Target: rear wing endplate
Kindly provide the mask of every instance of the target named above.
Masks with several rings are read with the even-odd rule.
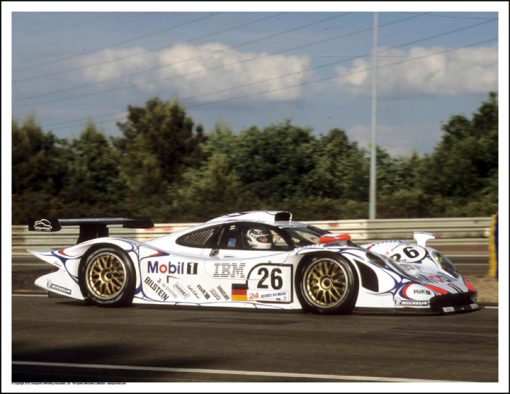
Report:
[[[113,217],[111,218],[84,218],[80,219],[64,218],[29,218],[28,231],[49,232],[56,232],[61,230],[63,226],[79,226],[80,230],[77,244],[94,238],[105,237],[109,236],[108,225],[121,225],[125,228],[150,228],[155,226],[151,218],[131,218]]]

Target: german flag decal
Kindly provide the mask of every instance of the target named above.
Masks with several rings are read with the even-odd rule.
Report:
[[[236,283],[232,284],[232,298],[231,296],[232,301],[247,301],[247,292],[248,288],[247,284],[234,284]]]

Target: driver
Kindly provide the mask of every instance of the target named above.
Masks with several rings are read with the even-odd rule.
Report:
[[[265,229],[256,228],[252,228],[247,231],[246,235],[247,241],[249,245],[252,249],[272,249],[272,236],[269,230]]]

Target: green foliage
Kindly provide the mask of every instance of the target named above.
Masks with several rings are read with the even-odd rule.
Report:
[[[306,195],[308,191],[304,182],[304,178],[314,167],[314,163],[318,148],[316,139],[312,135],[311,130],[293,126],[288,120],[278,124],[272,125],[261,131],[255,126],[241,132],[237,140],[237,145],[232,158],[232,164],[247,192],[254,198],[273,203],[281,201],[288,195]]]
[[[350,143],[344,130],[337,129],[333,129],[326,135],[321,137],[318,143],[318,147],[314,154],[314,167],[305,177],[306,188],[304,191],[304,196],[310,195],[310,190],[313,190],[313,194],[317,197],[327,200],[333,199],[350,199],[363,201],[367,199],[368,193],[368,162],[365,156],[365,152],[357,147],[357,143]]]
[[[404,188],[395,191],[394,193],[381,196],[378,200],[378,204],[379,208],[377,217],[381,219],[384,218],[419,218],[435,216],[431,210],[431,198],[418,189],[412,189]]]
[[[423,161],[415,152],[409,157],[401,157],[393,158],[386,152],[378,147],[377,160],[377,185],[378,193],[377,206],[377,218],[401,218],[424,217],[429,216],[429,199],[420,186],[420,180],[422,176],[430,176],[430,174],[423,175],[421,170]]]
[[[443,126],[444,135],[432,154],[423,158],[422,172],[420,185],[423,192],[434,198],[434,216],[450,215],[457,212],[459,216],[465,216],[469,211],[476,216],[485,216],[497,211],[498,148],[498,107],[495,94],[490,94],[488,100],[482,104],[471,120],[461,116],[453,116],[448,123]]]
[[[203,129],[200,125],[195,133],[193,130],[194,124],[181,105],[176,101],[161,101],[157,97],[147,101],[145,107],[128,107],[127,122],[117,124],[125,136],[114,140],[116,147],[120,153],[120,165],[121,177],[126,184],[130,193],[137,198],[144,198],[149,195],[164,193],[169,185],[179,180],[185,170],[190,166],[196,165],[201,158],[198,146],[204,140]]]
[[[68,168],[68,180],[61,193],[61,199],[66,202],[61,211],[66,211],[68,215],[79,215],[109,216],[120,210],[118,202],[123,200],[125,189],[124,183],[119,179],[118,154],[102,131],[97,130],[93,123],[89,122],[78,139],[73,140],[69,148],[72,153],[69,156],[67,164]]]
[[[58,196],[65,184],[68,175],[66,161],[68,147],[65,141],[57,138],[50,132],[45,134],[36,123],[32,115],[24,120],[20,126],[15,120],[12,126],[12,217],[13,223],[26,223],[29,216],[43,214],[48,215],[54,213],[58,203]]]
[[[14,181],[12,189],[13,194],[17,194],[29,191],[39,192],[43,192],[51,195],[58,194],[63,186],[66,175],[66,166],[65,164],[67,147],[65,141],[57,138],[50,132],[45,134],[41,128],[37,125],[33,116],[30,116],[20,125],[14,120],[12,127],[12,177]]]
[[[34,215],[63,216],[87,216],[122,215],[151,216],[155,222],[199,222],[234,211],[266,209],[290,210],[298,220],[363,219],[368,216],[369,154],[349,140],[345,131],[336,128],[321,136],[315,136],[312,130],[294,125],[288,119],[260,130],[256,125],[235,133],[225,124],[219,123],[206,136],[201,125],[196,126],[179,101],[164,101],[154,98],[147,101],[144,107],[129,107],[127,121],[118,124],[123,136],[109,140],[91,121],[72,142],[56,138],[52,131],[44,132],[32,116],[12,126],[12,163],[13,223],[26,223],[27,218]],[[377,218],[487,216],[498,211],[498,111],[497,96],[492,93],[471,118],[455,114],[443,127],[443,137],[431,154],[422,156],[415,153],[408,157],[393,157],[380,147],[377,151]]]
[[[172,217],[168,217],[168,221],[204,221],[216,216],[222,215],[226,213],[248,209],[254,209],[256,202],[249,199],[237,174],[228,164],[226,156],[222,153],[215,153],[198,169],[192,168],[183,175],[183,182],[177,186],[169,190],[169,194],[172,198],[170,202],[172,210]]]
[[[366,219],[368,208],[368,201],[361,201],[345,199],[322,198],[313,197],[290,197],[283,200],[277,208],[287,210],[293,213],[293,217],[299,220],[307,221],[330,220],[353,219]]]

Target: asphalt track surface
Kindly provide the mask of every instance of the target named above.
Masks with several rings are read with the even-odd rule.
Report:
[[[498,309],[484,308],[478,311],[451,315],[397,315],[358,313],[336,316],[324,316],[294,312],[170,307],[137,305],[127,308],[100,308],[78,301],[39,295],[17,294],[12,297],[12,382],[182,382],[314,381],[377,382],[391,381],[412,382],[416,380],[494,382],[498,380]]]

